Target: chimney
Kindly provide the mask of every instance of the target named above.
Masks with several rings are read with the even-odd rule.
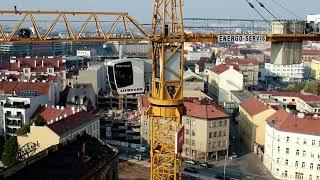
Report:
[[[46,109],[48,106],[48,104],[45,104]]]
[[[71,107],[72,111],[72,114],[75,114],[75,107],[73,106]]]
[[[62,118],[62,116],[59,116],[59,120],[63,119]]]
[[[60,120],[58,119],[60,118],[56,117],[56,121]]]
[[[60,63],[59,59],[58,61],[57,59],[57,67],[59,67]]]
[[[81,151],[84,156],[86,152],[86,143],[82,143],[82,147]]]
[[[18,68],[20,68],[20,60],[18,60]]]
[[[50,123],[51,125],[53,122],[53,120],[51,120]]]
[[[42,67],[44,67],[44,61],[42,59],[41,62]]]
[[[54,108],[54,105],[52,105],[52,108]]]
[[[37,61],[35,59],[34,61],[34,65],[36,68],[37,64]]]
[[[67,116],[67,114],[64,114],[64,118],[68,117]]]
[[[65,109],[64,106],[61,106],[61,110],[64,110]]]
[[[59,104],[58,106],[57,104],[56,109],[59,110],[60,108]]]

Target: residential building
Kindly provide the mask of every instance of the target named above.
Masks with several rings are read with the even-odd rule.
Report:
[[[66,69],[70,70],[71,69],[76,69],[87,68],[88,62],[90,62],[91,59],[90,58],[75,56],[68,56],[64,59],[66,59]]]
[[[302,60],[310,60],[315,58],[318,59],[320,58],[320,50],[304,49],[302,51]]]
[[[191,51],[187,51],[185,55],[186,60],[189,61],[197,61],[201,59],[199,58],[206,57],[204,58],[209,58],[211,57],[213,52],[209,49],[209,50],[204,51],[206,50]]]
[[[0,93],[2,97],[1,103],[2,109],[3,119],[3,129],[0,130],[2,135],[10,136],[15,135],[16,130],[24,125],[29,123],[33,114],[34,114],[40,105],[48,104],[49,105],[54,105],[55,101],[54,92],[52,84],[48,83],[30,82],[31,83],[23,82],[0,82]]]
[[[4,172],[1,173],[1,179],[8,179],[8,180],[29,178],[30,179],[90,179],[101,180],[108,179],[117,180],[119,179],[118,175],[119,151],[115,148],[87,134],[82,134],[84,135],[78,136],[70,141],[62,143],[58,145],[54,145],[40,152],[39,153],[24,160],[12,167],[7,168]]]
[[[189,69],[185,72],[184,73],[184,80],[183,89],[186,90],[197,90],[204,91],[204,88],[205,84],[203,78],[199,75],[193,72]]]
[[[258,84],[259,65],[259,64],[258,60],[255,58],[250,58],[252,59],[247,58],[247,59],[232,58],[229,58],[225,59],[225,64],[229,66],[232,65],[236,65],[239,67],[240,71],[243,75],[243,86],[245,87]]]
[[[240,138],[244,143],[251,151],[258,152],[263,149],[265,142],[265,131],[266,119],[270,116],[275,113],[275,110],[262,101],[255,97],[252,97],[241,102],[240,106],[239,107],[239,113],[240,119],[239,126]]]
[[[87,69],[79,70],[79,75],[78,82],[81,84],[92,84],[95,94],[99,94],[97,93],[101,90],[105,91],[106,90],[107,82],[107,77],[106,68],[104,64],[95,64],[91,63],[93,64],[89,64]]]
[[[238,66],[229,66],[222,64],[219,65],[212,68],[208,71],[208,91],[209,95],[215,99],[221,104],[223,104],[223,102],[231,102],[231,91],[238,91],[243,89],[243,75],[239,72],[240,70]]]
[[[317,80],[320,80],[320,58],[314,58],[310,60],[310,77]]]
[[[30,126],[30,132],[25,135],[17,136],[19,148],[23,147],[26,144],[31,142],[37,144],[36,153],[40,152],[54,145],[60,144],[73,139],[85,132],[89,135],[98,139],[100,138],[100,129],[99,116],[90,113],[86,111],[81,111],[56,121],[53,121],[44,126],[36,126],[34,125]]]
[[[304,63],[298,64],[283,65],[277,64],[265,63],[265,73],[264,73],[266,77],[265,78],[273,80],[274,79],[279,79],[280,81],[289,82],[300,82],[304,77]]]
[[[65,118],[70,115],[74,114],[80,110],[78,107],[78,109],[74,107],[70,106],[65,106],[67,107],[61,106],[57,106],[51,105],[53,106],[49,106],[46,104],[44,105],[39,107],[37,111],[34,114],[32,118],[33,119],[34,119],[38,116],[40,116],[49,124],[55,121],[62,120],[60,119]]]
[[[288,92],[282,91],[284,92],[272,91],[265,91],[260,92],[255,92],[258,96],[261,100],[262,99],[268,103],[269,100],[274,100],[279,103],[280,106],[286,109],[300,112],[309,113],[320,113],[320,96],[317,96],[304,93],[300,92]]]
[[[183,147],[183,151],[182,156],[190,159],[199,160],[204,159],[206,162],[206,158],[210,155],[213,155],[217,158],[218,155],[225,154],[229,146],[229,128],[230,120],[228,115],[222,108],[212,104],[204,104],[189,102],[185,102],[184,105],[186,109],[186,115],[183,116],[182,121],[185,131],[185,139]]]
[[[299,180],[320,180],[320,175],[320,119],[318,116],[308,117],[301,114],[296,115],[290,114],[286,111],[281,109],[267,119],[265,138],[265,144],[264,163],[266,167],[276,179]]]
[[[96,108],[96,100],[97,98],[93,88],[91,84],[77,84],[70,88],[66,89],[67,92],[64,92],[67,94],[66,101],[66,105],[77,107],[79,107],[84,110],[88,111],[95,110]]]

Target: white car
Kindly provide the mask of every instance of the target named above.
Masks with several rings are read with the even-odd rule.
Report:
[[[136,148],[136,151],[140,152],[138,153],[143,153],[147,152],[147,148],[145,147],[138,147],[140,148]]]
[[[184,162],[187,164],[196,165],[196,162],[192,160],[188,160]]]

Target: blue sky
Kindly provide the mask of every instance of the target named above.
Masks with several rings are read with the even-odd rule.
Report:
[[[17,5],[19,10],[55,10],[78,11],[125,11],[141,23],[150,23],[151,21],[154,0],[0,0],[0,10],[12,10],[14,5]],[[244,0],[184,0],[184,17],[219,18],[240,18],[259,19],[259,17],[248,5]],[[320,14],[320,0],[274,0],[276,1],[293,11],[302,18],[306,19],[306,14]],[[289,13],[276,5],[270,0],[259,0],[273,13],[279,18],[286,19],[293,19],[294,17]],[[268,19],[272,19],[263,9],[259,9]],[[256,0],[249,0],[258,8]]]

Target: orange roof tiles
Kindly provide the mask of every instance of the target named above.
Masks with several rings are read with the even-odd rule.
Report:
[[[34,90],[39,95],[48,94],[49,88],[50,88],[50,84],[49,83],[35,82],[0,82],[0,92],[4,94],[11,94],[14,92],[17,94],[23,91],[28,90]]]
[[[247,99],[241,102],[240,106],[250,115],[253,116],[269,109],[271,109],[272,108],[262,102],[258,99],[254,97],[251,98]]]
[[[205,105],[189,102],[185,102],[184,105],[186,109],[186,115],[198,118],[207,119],[214,119],[225,118],[229,117],[227,113],[221,108],[211,104],[207,105]]]
[[[286,111],[282,109],[280,109],[275,113],[268,118],[267,121],[269,125],[280,131],[290,132],[297,133],[313,135],[320,135],[320,118],[312,118],[308,117],[302,118],[298,118],[297,116],[290,114]]]
[[[320,57],[320,50],[310,50],[304,49],[302,52],[303,55],[319,55]]]
[[[217,74],[221,74],[229,69],[229,66],[228,66],[224,64],[219,64],[221,65],[215,66],[212,68],[211,67],[211,71],[215,72]],[[240,71],[240,69],[238,65],[233,65],[233,68],[238,71]]]
[[[244,59],[236,58],[226,58],[225,61],[226,64],[229,65],[241,65],[239,66],[244,65],[259,65],[259,63],[257,59],[255,58],[248,58]]]
[[[33,117],[36,117],[38,115],[42,116],[47,122],[48,124],[52,121],[51,120],[55,121],[60,115],[63,119],[65,115],[68,116],[69,116],[73,114],[71,105],[66,107],[62,110],[60,106],[59,109],[56,107],[48,107],[42,106],[37,112],[35,116]]]
[[[55,71],[65,70],[66,69],[64,64],[63,61],[62,57],[56,57],[52,58],[44,57],[46,58],[40,57],[35,57],[31,58],[18,58],[14,59],[17,61],[14,63],[10,63],[10,67],[9,70],[11,71],[15,71],[22,72],[23,68],[31,68],[31,72],[47,72],[47,68],[54,68]],[[19,66],[20,63],[20,68]]]

